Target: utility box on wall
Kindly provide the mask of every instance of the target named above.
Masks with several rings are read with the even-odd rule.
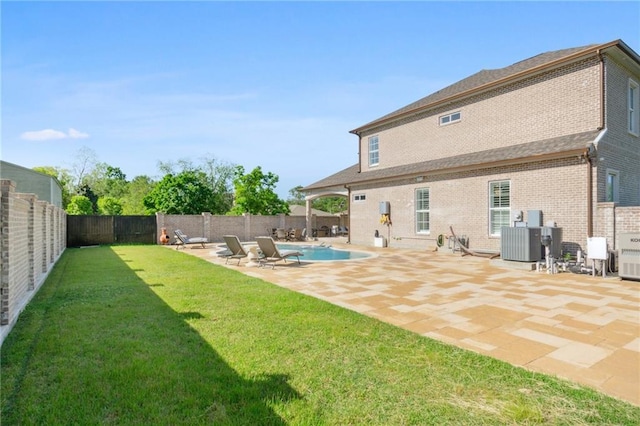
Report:
[[[529,227],[541,227],[543,224],[543,214],[541,210],[528,210],[527,213],[527,222]]]
[[[384,215],[389,215],[390,213],[390,202],[388,201],[381,201],[379,204],[379,214]]]

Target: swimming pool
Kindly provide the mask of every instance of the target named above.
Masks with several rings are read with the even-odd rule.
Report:
[[[297,250],[303,253],[304,257],[300,260],[311,261],[325,261],[346,260],[363,259],[373,256],[368,253],[355,251],[336,249],[330,246],[316,245],[281,244],[277,244],[278,248],[282,250]]]

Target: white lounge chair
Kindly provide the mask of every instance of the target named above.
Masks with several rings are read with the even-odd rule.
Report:
[[[194,237],[190,238],[180,230],[176,229],[174,233],[176,237],[176,242],[177,246],[176,249],[180,249],[180,246],[185,247],[190,244],[201,244],[202,248],[206,248],[205,244],[209,242],[208,238],[204,237]]]
[[[295,250],[279,250],[275,242],[272,237],[257,237],[256,240],[262,255],[259,259],[260,266],[264,266],[268,263],[272,263],[272,269],[274,269],[277,261],[284,261],[286,264],[286,259],[292,257],[296,257],[299,264],[300,264],[299,256],[303,256],[302,252]]]
[[[226,258],[225,265],[229,259],[238,259],[238,266],[242,258],[246,258],[249,254],[247,250],[241,243],[239,239],[236,235],[224,235],[223,238],[227,246],[228,250],[228,255],[226,252],[223,256]]]

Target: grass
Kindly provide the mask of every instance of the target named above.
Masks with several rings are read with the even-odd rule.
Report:
[[[638,424],[640,408],[577,385],[515,367],[501,361],[449,346],[327,303],[166,248],[155,246],[115,246],[67,250],[6,340],[1,353],[1,425],[15,424],[296,425],[558,424]]]

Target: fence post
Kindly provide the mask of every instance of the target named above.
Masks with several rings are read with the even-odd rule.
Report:
[[[15,183],[9,180],[2,180],[0,184],[0,260],[1,267],[0,280],[0,325],[7,325],[9,322],[9,249],[8,233],[10,210],[10,193],[15,192]]]
[[[203,231],[202,235],[210,241],[212,241],[211,236],[211,220],[212,216],[210,212],[204,212],[202,213],[203,223]]]
[[[251,237],[251,214],[249,213],[243,213],[242,216],[244,220],[244,232],[243,241],[248,241]]]

